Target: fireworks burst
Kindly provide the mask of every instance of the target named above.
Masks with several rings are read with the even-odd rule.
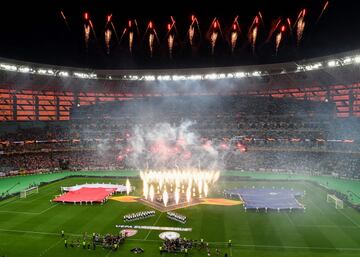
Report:
[[[133,37],[134,39],[133,35],[134,33],[133,32],[129,32],[129,49],[130,53],[132,53],[133,47]]]
[[[304,10],[301,10],[298,16],[296,22],[295,20],[294,26],[296,26],[297,46],[298,44],[298,47],[303,36],[303,34],[305,27],[305,21],[306,9],[302,9]]]
[[[154,39],[154,35],[153,33],[149,33],[149,40],[148,38],[149,42],[150,55],[152,58],[153,54],[153,49]]]
[[[168,41],[169,53],[170,58],[172,57],[172,53],[174,41],[174,36],[170,34],[168,37]]]
[[[110,45],[111,37],[112,33],[110,29],[107,29],[105,32],[105,43],[107,51],[107,54],[111,53],[110,52]]]
[[[195,25],[200,35],[201,33],[198,21],[195,15],[192,15],[191,17],[191,21],[192,21],[189,27],[188,32],[188,36],[191,47],[192,46],[194,45],[194,41],[192,40],[194,40],[195,32]]]
[[[300,17],[297,23],[297,45],[299,45],[301,40],[302,39],[305,26],[305,24],[304,17]]]
[[[140,172],[140,177],[143,182],[143,194],[144,198],[153,201],[155,193],[154,187],[158,188],[156,194],[162,195],[163,205],[166,207],[169,201],[169,195],[168,190],[170,187],[170,193],[173,193],[175,202],[177,205],[182,197],[187,203],[191,202],[191,196],[201,198],[208,195],[210,186],[214,185],[219,178],[221,172],[214,170],[204,171],[196,169],[190,169],[180,170],[175,170],[157,171],[149,170]]]
[[[286,29],[285,25],[283,25],[280,30],[276,37],[276,55],[277,55],[279,47],[283,38],[283,34],[285,33]]]
[[[84,25],[84,36],[86,49],[88,49],[88,44],[90,36],[90,25]]]
[[[218,36],[220,33],[222,37],[222,33],[221,28],[219,21],[216,19],[218,18],[214,18],[212,22],[208,31],[209,38],[211,45],[211,52],[213,56],[215,48],[217,42]]]
[[[238,22],[238,16],[236,16],[232,25],[230,36],[231,52],[233,53],[236,46],[240,31],[240,26]]]
[[[168,46],[169,52],[169,57],[172,58],[173,47],[174,45],[175,31],[176,33],[175,21],[173,17],[171,16],[170,16],[172,23],[167,25],[167,29],[168,31],[166,35],[167,39]]]

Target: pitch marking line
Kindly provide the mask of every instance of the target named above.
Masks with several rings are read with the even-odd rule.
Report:
[[[61,242],[63,240],[58,240],[57,242],[47,248],[37,256],[40,257],[47,253],[49,250],[53,248]]]
[[[51,209],[57,206],[58,205],[60,204],[58,203],[56,204],[55,204],[40,212],[27,212],[11,211],[6,211],[0,210],[0,213],[5,213],[20,214],[34,215],[38,215],[42,214]]]
[[[340,213],[346,218],[350,221],[358,228],[360,228],[360,225],[356,222],[350,217],[346,214],[340,210],[338,209],[337,209],[339,213]]]
[[[113,250],[109,250],[105,257],[108,257],[112,251]]]
[[[325,247],[303,246],[298,246],[276,245],[269,245],[247,244],[232,244],[232,247],[254,248],[275,248],[282,249],[280,248],[287,249],[305,249],[316,250],[347,251],[359,251],[360,253],[360,248],[333,247],[333,248],[329,247]],[[60,236],[60,233],[47,232],[33,231],[20,230],[2,229],[0,227],[0,231],[7,232],[21,233],[28,234],[38,234],[43,235]],[[125,240],[137,241],[142,242],[140,241],[157,242],[162,242],[162,240],[134,239],[129,238]],[[218,245],[222,245],[226,246],[228,242],[207,242],[210,244]],[[81,236],[83,234],[67,233],[67,235],[77,236]]]
[[[153,225],[154,227],[156,225],[163,213],[162,211],[159,216]],[[144,240],[148,240],[147,239],[150,234],[152,230],[149,230],[149,231]]]

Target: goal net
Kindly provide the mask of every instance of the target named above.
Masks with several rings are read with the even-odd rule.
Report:
[[[38,193],[38,187],[36,186],[34,187],[32,187],[24,190],[20,192],[20,198],[25,198],[32,194]]]
[[[343,209],[344,207],[343,202],[344,201],[338,198],[334,195],[331,194],[327,194],[327,201],[328,203],[332,203],[335,204],[335,208],[338,209]]]

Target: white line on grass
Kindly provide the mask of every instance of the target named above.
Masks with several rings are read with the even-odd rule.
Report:
[[[108,257],[112,251],[113,250],[109,250],[109,251],[106,255],[105,257]]]
[[[350,221],[358,228],[360,228],[360,225],[356,222],[350,217],[339,209],[337,209],[339,213],[340,213],[346,218]]]
[[[38,215],[42,214],[51,209],[57,206],[58,205],[60,204],[58,203],[55,204],[40,212],[28,212],[10,211],[6,211],[0,210],[0,213],[5,213],[20,214],[34,215]]]
[[[37,214],[42,214],[55,207],[59,205],[59,203],[57,203],[53,205],[44,210]]]
[[[339,251],[337,250],[346,251],[360,251],[360,248],[350,248],[336,247],[330,248],[332,247],[323,247],[303,246],[297,246],[277,245],[267,245],[249,244],[232,244],[232,248],[233,246],[237,247],[252,248],[273,248],[296,249],[302,249],[307,250],[305,249],[314,250],[328,250]],[[207,242],[210,244],[225,245],[228,243],[224,242]]]
[[[161,212],[159,216],[153,225],[154,227],[156,225],[163,213]],[[149,231],[145,238],[144,239],[144,240],[148,240],[147,239],[150,234],[152,230],[149,230]]]
[[[61,242],[63,240],[58,240],[57,242],[47,248],[37,256],[40,257],[47,253],[49,250],[53,248]]]

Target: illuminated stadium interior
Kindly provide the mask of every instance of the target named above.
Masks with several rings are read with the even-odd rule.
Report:
[[[221,11],[218,5],[210,6],[207,14],[199,3],[190,7],[181,2],[173,15],[162,18],[161,9],[136,10],[137,3],[128,3],[128,14],[111,1],[102,6],[81,1],[70,4],[57,2],[29,12],[24,7],[20,19],[29,20],[28,28],[13,23],[0,30],[4,37],[0,44],[0,103],[0,256],[38,257],[89,256],[158,256],[327,257],[358,257],[360,249],[360,53],[353,12],[357,9],[335,1],[280,3],[272,5],[254,0],[249,6],[240,4],[242,15],[232,13],[230,3],[227,11]],[[32,34],[20,41],[14,30]],[[339,19],[346,25],[344,29],[336,28]],[[340,37],[344,42],[331,42]]]

